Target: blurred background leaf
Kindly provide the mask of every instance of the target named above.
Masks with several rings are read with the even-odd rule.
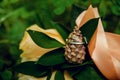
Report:
[[[7,76],[8,74],[9,78],[9,79],[16,80],[16,73],[10,69],[13,66],[20,60],[19,56],[21,52],[21,50],[19,50],[19,44],[23,36],[25,29],[30,26],[34,24],[37,24],[43,28],[47,29],[48,28],[53,28],[58,29],[61,34],[62,32],[62,35],[65,39],[68,35],[67,34],[74,28],[75,24],[74,22],[79,13],[85,9],[87,9],[90,4],[94,5],[92,6],[94,7],[98,7],[99,12],[102,20],[105,31],[112,32],[119,34],[120,34],[120,1],[118,0],[75,0],[0,0],[0,60],[0,72],[2,72]],[[4,80],[8,80],[2,77],[3,76],[5,75],[1,74],[3,75],[0,74],[0,78],[0,79]],[[67,32],[63,34],[64,30],[63,30],[64,28]]]

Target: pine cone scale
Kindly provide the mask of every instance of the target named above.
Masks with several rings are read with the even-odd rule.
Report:
[[[86,55],[85,48],[83,42],[83,37],[81,33],[82,32],[76,29],[73,29],[75,30],[71,33],[70,34],[68,38],[69,39],[66,39],[65,55],[66,60],[71,63],[82,63],[85,58],[85,53]]]

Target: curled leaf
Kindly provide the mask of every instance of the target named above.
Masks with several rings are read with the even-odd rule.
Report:
[[[56,40],[48,36],[41,32],[29,30],[26,32],[28,32],[34,42],[39,46],[47,49],[52,48],[62,47],[64,45],[62,44]]]
[[[47,49],[46,49],[36,45],[30,37],[28,33],[26,31],[25,34],[22,41],[21,41],[20,45],[20,49],[24,50],[23,51],[22,55],[21,53],[22,62],[29,61],[37,61],[40,57],[46,53],[55,49],[57,48]],[[34,25],[30,27],[26,30],[32,30],[41,32],[47,35],[52,38],[56,39],[58,41],[63,44],[65,44],[64,40],[62,38],[58,32],[54,29],[51,29],[45,30],[41,28],[36,25]],[[46,80],[47,79],[47,75],[46,77],[37,78],[32,76],[21,74],[19,74],[19,80],[25,80],[29,79],[34,80]],[[72,79],[66,71],[65,70],[64,77],[65,75],[65,80],[72,80]],[[54,77],[56,72],[55,70],[52,74],[51,78],[50,79],[50,80],[54,80]]]
[[[24,50],[23,51],[22,55],[21,53],[22,62],[25,61],[34,61],[38,60],[39,57],[48,52],[57,48],[46,49],[39,46],[35,44],[27,32],[25,32],[24,36],[20,44],[20,49]],[[64,41],[60,35],[55,29],[51,29],[45,30],[36,25],[34,25],[26,29],[28,30],[32,30],[36,31],[41,32],[49,36],[50,37],[55,39],[63,44],[65,44]]]

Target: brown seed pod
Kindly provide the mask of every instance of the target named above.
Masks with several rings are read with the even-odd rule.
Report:
[[[86,55],[84,43],[83,41],[83,37],[80,30],[76,28],[75,28],[73,32],[71,33],[70,34],[68,38],[69,39],[66,39],[65,53],[65,57],[68,62],[73,63],[82,63],[85,58],[85,53]]]

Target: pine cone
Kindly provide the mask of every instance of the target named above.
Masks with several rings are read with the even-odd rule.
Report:
[[[68,38],[69,39],[66,39],[65,55],[66,60],[68,60],[68,62],[73,63],[82,63],[85,58],[85,54],[86,54],[84,45],[82,44],[84,44],[83,41],[83,37],[80,30],[78,29],[73,29],[75,30],[71,33],[70,34]]]

